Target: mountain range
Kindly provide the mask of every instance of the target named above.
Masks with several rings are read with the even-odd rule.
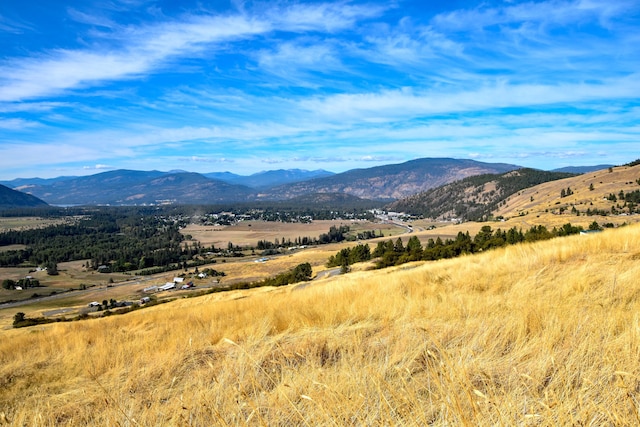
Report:
[[[36,179],[30,181],[25,179],[15,180],[19,184],[14,189],[29,193],[51,204],[58,205],[124,205],[170,203],[183,204],[206,204],[285,200],[316,193],[331,194],[345,194],[368,200],[390,201],[473,175],[491,173],[499,173],[520,168],[516,165],[443,158],[424,158],[401,163],[364,169],[356,169],[337,174],[321,170],[316,171],[284,170],[264,172],[245,177],[229,173],[200,174],[191,172],[179,171],[162,172],[152,171],[115,170],[82,177],[46,180]]]
[[[501,174],[522,168],[517,165],[498,163],[488,163],[465,159],[437,158],[421,158],[397,164],[392,164],[363,169],[355,169],[336,174],[323,170],[307,171],[298,169],[267,171],[247,176],[238,175],[228,172],[217,172],[202,174],[178,170],[166,172],[156,171],[115,170],[81,177],[63,177],[48,179],[34,178],[30,179],[22,178],[0,183],[19,191],[33,195],[52,205],[135,205],[168,203],[183,204],[216,204],[245,202],[289,200],[296,203],[320,200],[326,204],[333,198],[344,201],[344,194],[352,198],[389,202],[398,200],[473,176],[492,174]]]
[[[263,171],[247,176],[238,175],[228,172],[217,172],[204,174],[205,177],[220,180],[232,184],[241,185],[256,189],[267,188],[275,186],[313,179],[326,177],[334,175],[334,173],[322,169],[311,171],[296,169],[278,170]]]
[[[400,199],[425,190],[474,175],[500,173],[521,168],[516,165],[497,163],[485,163],[472,160],[443,158],[425,158],[408,161],[403,163],[386,165],[363,169],[356,169],[324,178],[309,180],[272,188],[267,192],[258,197],[276,199],[286,199],[310,193],[345,193],[365,199],[384,200],[388,201]]]

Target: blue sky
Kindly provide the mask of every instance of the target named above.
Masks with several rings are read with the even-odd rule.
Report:
[[[112,169],[165,170],[180,169],[198,172],[229,171],[245,175],[269,169],[325,169],[336,172],[427,157],[469,158],[489,162],[504,162],[545,169],[571,165],[622,164],[640,157],[640,4],[637,0],[463,1],[322,1],[92,0],[65,1],[35,0],[0,2],[0,179],[91,174]]]

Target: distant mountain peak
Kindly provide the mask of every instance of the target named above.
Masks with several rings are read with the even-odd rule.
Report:
[[[253,188],[259,189],[292,183],[306,181],[312,179],[334,175],[333,173],[320,169],[311,171],[300,169],[280,169],[276,170],[270,170],[258,172],[249,176],[234,175],[228,172],[218,173],[214,173],[204,174],[209,178],[219,179],[232,184],[244,185]]]

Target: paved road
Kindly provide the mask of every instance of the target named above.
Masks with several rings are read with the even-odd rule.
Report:
[[[340,274],[340,268],[333,268],[335,269],[326,270],[318,273],[318,275],[313,279],[316,280],[321,279],[327,277],[331,277]]]
[[[326,270],[318,273],[315,278],[314,277],[312,281],[307,282],[303,282],[303,283],[295,287],[294,290],[301,290],[313,284],[313,281],[328,277],[332,277],[336,275],[340,274],[340,268],[336,268],[334,269]]]
[[[42,312],[44,317],[54,316],[65,313],[75,311],[75,308],[63,308],[65,309],[60,309]]]

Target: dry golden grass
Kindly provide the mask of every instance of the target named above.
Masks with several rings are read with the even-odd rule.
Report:
[[[365,271],[316,282],[302,289],[298,286],[227,293],[174,302],[121,316],[89,321],[0,331],[0,420],[15,425],[198,425],[617,425],[640,424],[640,282],[640,226],[631,226],[588,236],[578,236],[500,249],[479,255],[430,263],[419,263],[378,271]]]
[[[636,180],[640,178],[640,165],[632,167],[624,166],[612,168],[612,173],[607,169],[590,173],[583,174],[575,177],[549,182],[523,190],[516,195],[509,198],[506,205],[497,211],[495,215],[502,215],[506,217],[512,217],[525,213],[532,215],[539,215],[548,210],[558,210],[561,206],[568,207],[575,206],[578,210],[584,212],[588,209],[598,209],[609,211],[613,203],[604,199],[612,193],[617,195],[621,190],[628,192],[640,189]],[[607,222],[618,224],[624,222],[625,218],[611,216],[606,218]],[[574,194],[563,198],[560,197],[561,190],[570,187]],[[599,218],[591,217],[592,221]],[[593,184],[593,190],[589,189]]]

